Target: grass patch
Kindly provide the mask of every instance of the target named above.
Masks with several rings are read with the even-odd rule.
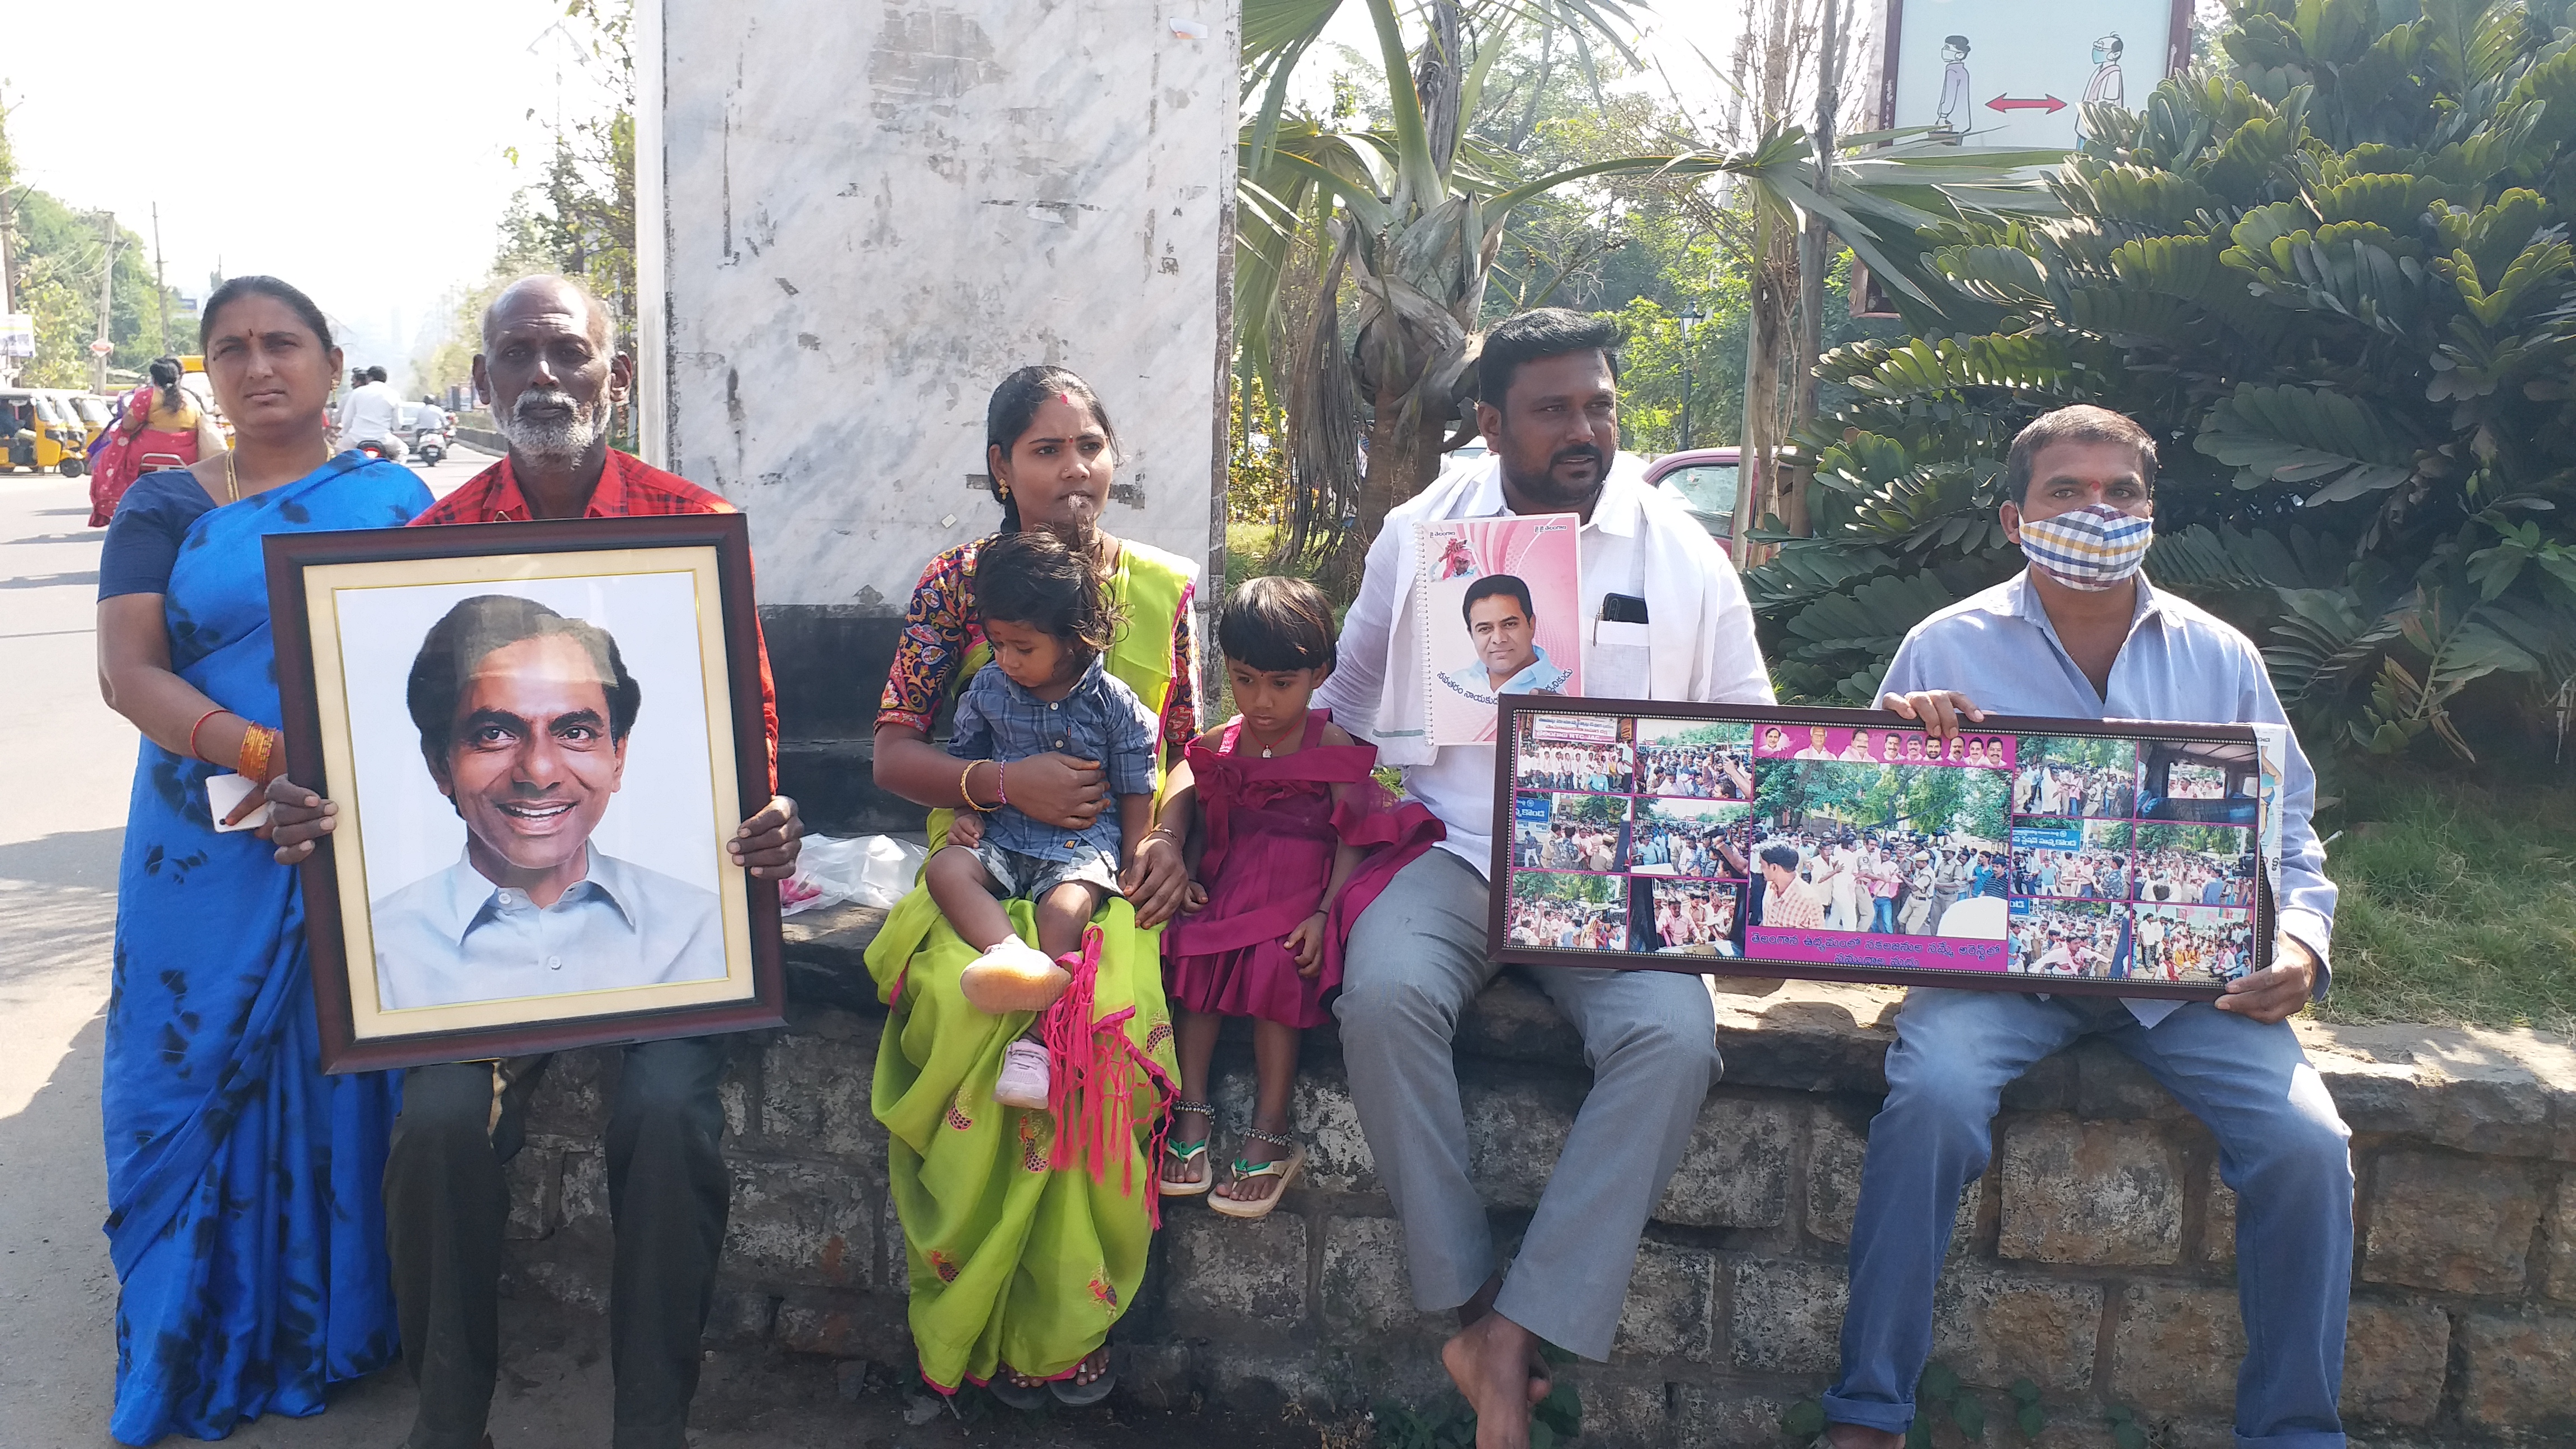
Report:
[[[1226,526],[1226,566],[1225,591],[1228,595],[1241,583],[1269,572],[1268,564],[1275,545],[1277,530],[1268,523],[1229,522]]]
[[[2576,1027],[2576,789],[2521,781],[2502,784],[2400,769],[2347,770],[2344,801],[2323,826],[2344,831],[2328,848],[2328,871],[2342,889],[2336,919],[2333,990],[2316,1012],[2328,1021],[2399,1021],[2530,1027],[2561,1034]]]

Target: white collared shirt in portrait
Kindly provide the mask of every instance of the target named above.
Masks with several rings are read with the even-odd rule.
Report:
[[[456,864],[394,891],[371,905],[379,1010],[403,1010],[711,979],[727,974],[720,905],[716,893],[608,855],[591,846],[585,875],[550,906],[539,907],[523,890],[496,886],[461,856]]]

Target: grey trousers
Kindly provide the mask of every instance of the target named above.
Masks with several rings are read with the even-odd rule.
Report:
[[[1456,1307],[1470,1299],[1496,1270],[1496,1252],[1483,1204],[1470,1178],[1465,1123],[1452,1046],[1458,1015],[1500,968],[1485,959],[1489,887],[1473,866],[1436,848],[1405,867],[1357,920],[1347,950],[1337,1013],[1354,1104],[1378,1171],[1404,1226],[1415,1306],[1427,1312]],[[1506,1317],[1560,1347],[1593,1359],[1607,1359],[1645,1223],[1679,1160],[1707,1092],[1720,1071],[1711,998],[1701,977],[1668,972],[1535,968],[1528,973],[1581,1034],[1594,1079],[1495,1304]]]
[[[498,1369],[498,1282],[509,1195],[502,1167],[522,1145],[526,1107],[549,1057],[420,1067],[407,1070],[384,1178],[388,1245],[404,1356],[420,1395],[406,1449],[474,1449],[483,1437]],[[716,1089],[727,1053],[721,1037],[646,1042],[625,1049],[605,1140],[606,1174],[615,1231],[609,1323],[614,1384],[613,1449],[682,1449],[729,1206],[731,1177],[718,1146],[725,1120]]]

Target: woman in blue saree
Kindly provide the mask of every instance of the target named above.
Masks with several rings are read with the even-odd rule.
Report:
[[[382,1368],[399,1352],[384,1249],[380,1180],[395,1101],[391,1077],[321,1075],[298,878],[254,831],[218,832],[207,781],[231,773],[265,781],[285,769],[261,538],[270,533],[402,525],[432,500],[408,468],[328,451],[327,399],[342,362],[320,310],[299,291],[270,277],[237,277],[219,287],[204,311],[200,339],[215,395],[236,431],[234,447],[186,469],[145,475],[122,499],[101,559],[100,674],[106,701],[144,734],[124,839],[103,1093],[111,1258],[120,1284],[113,1437],[140,1446],[174,1433],[213,1440],[261,1413],[318,1414],[328,1385]]]

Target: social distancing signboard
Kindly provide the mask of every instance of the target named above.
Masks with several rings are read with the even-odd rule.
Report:
[[[2189,0],[1888,0],[1881,119],[1886,127],[1931,127],[1936,136],[1967,146],[2073,150],[2082,145],[2087,102],[2136,110],[2158,81],[2188,62]]]

